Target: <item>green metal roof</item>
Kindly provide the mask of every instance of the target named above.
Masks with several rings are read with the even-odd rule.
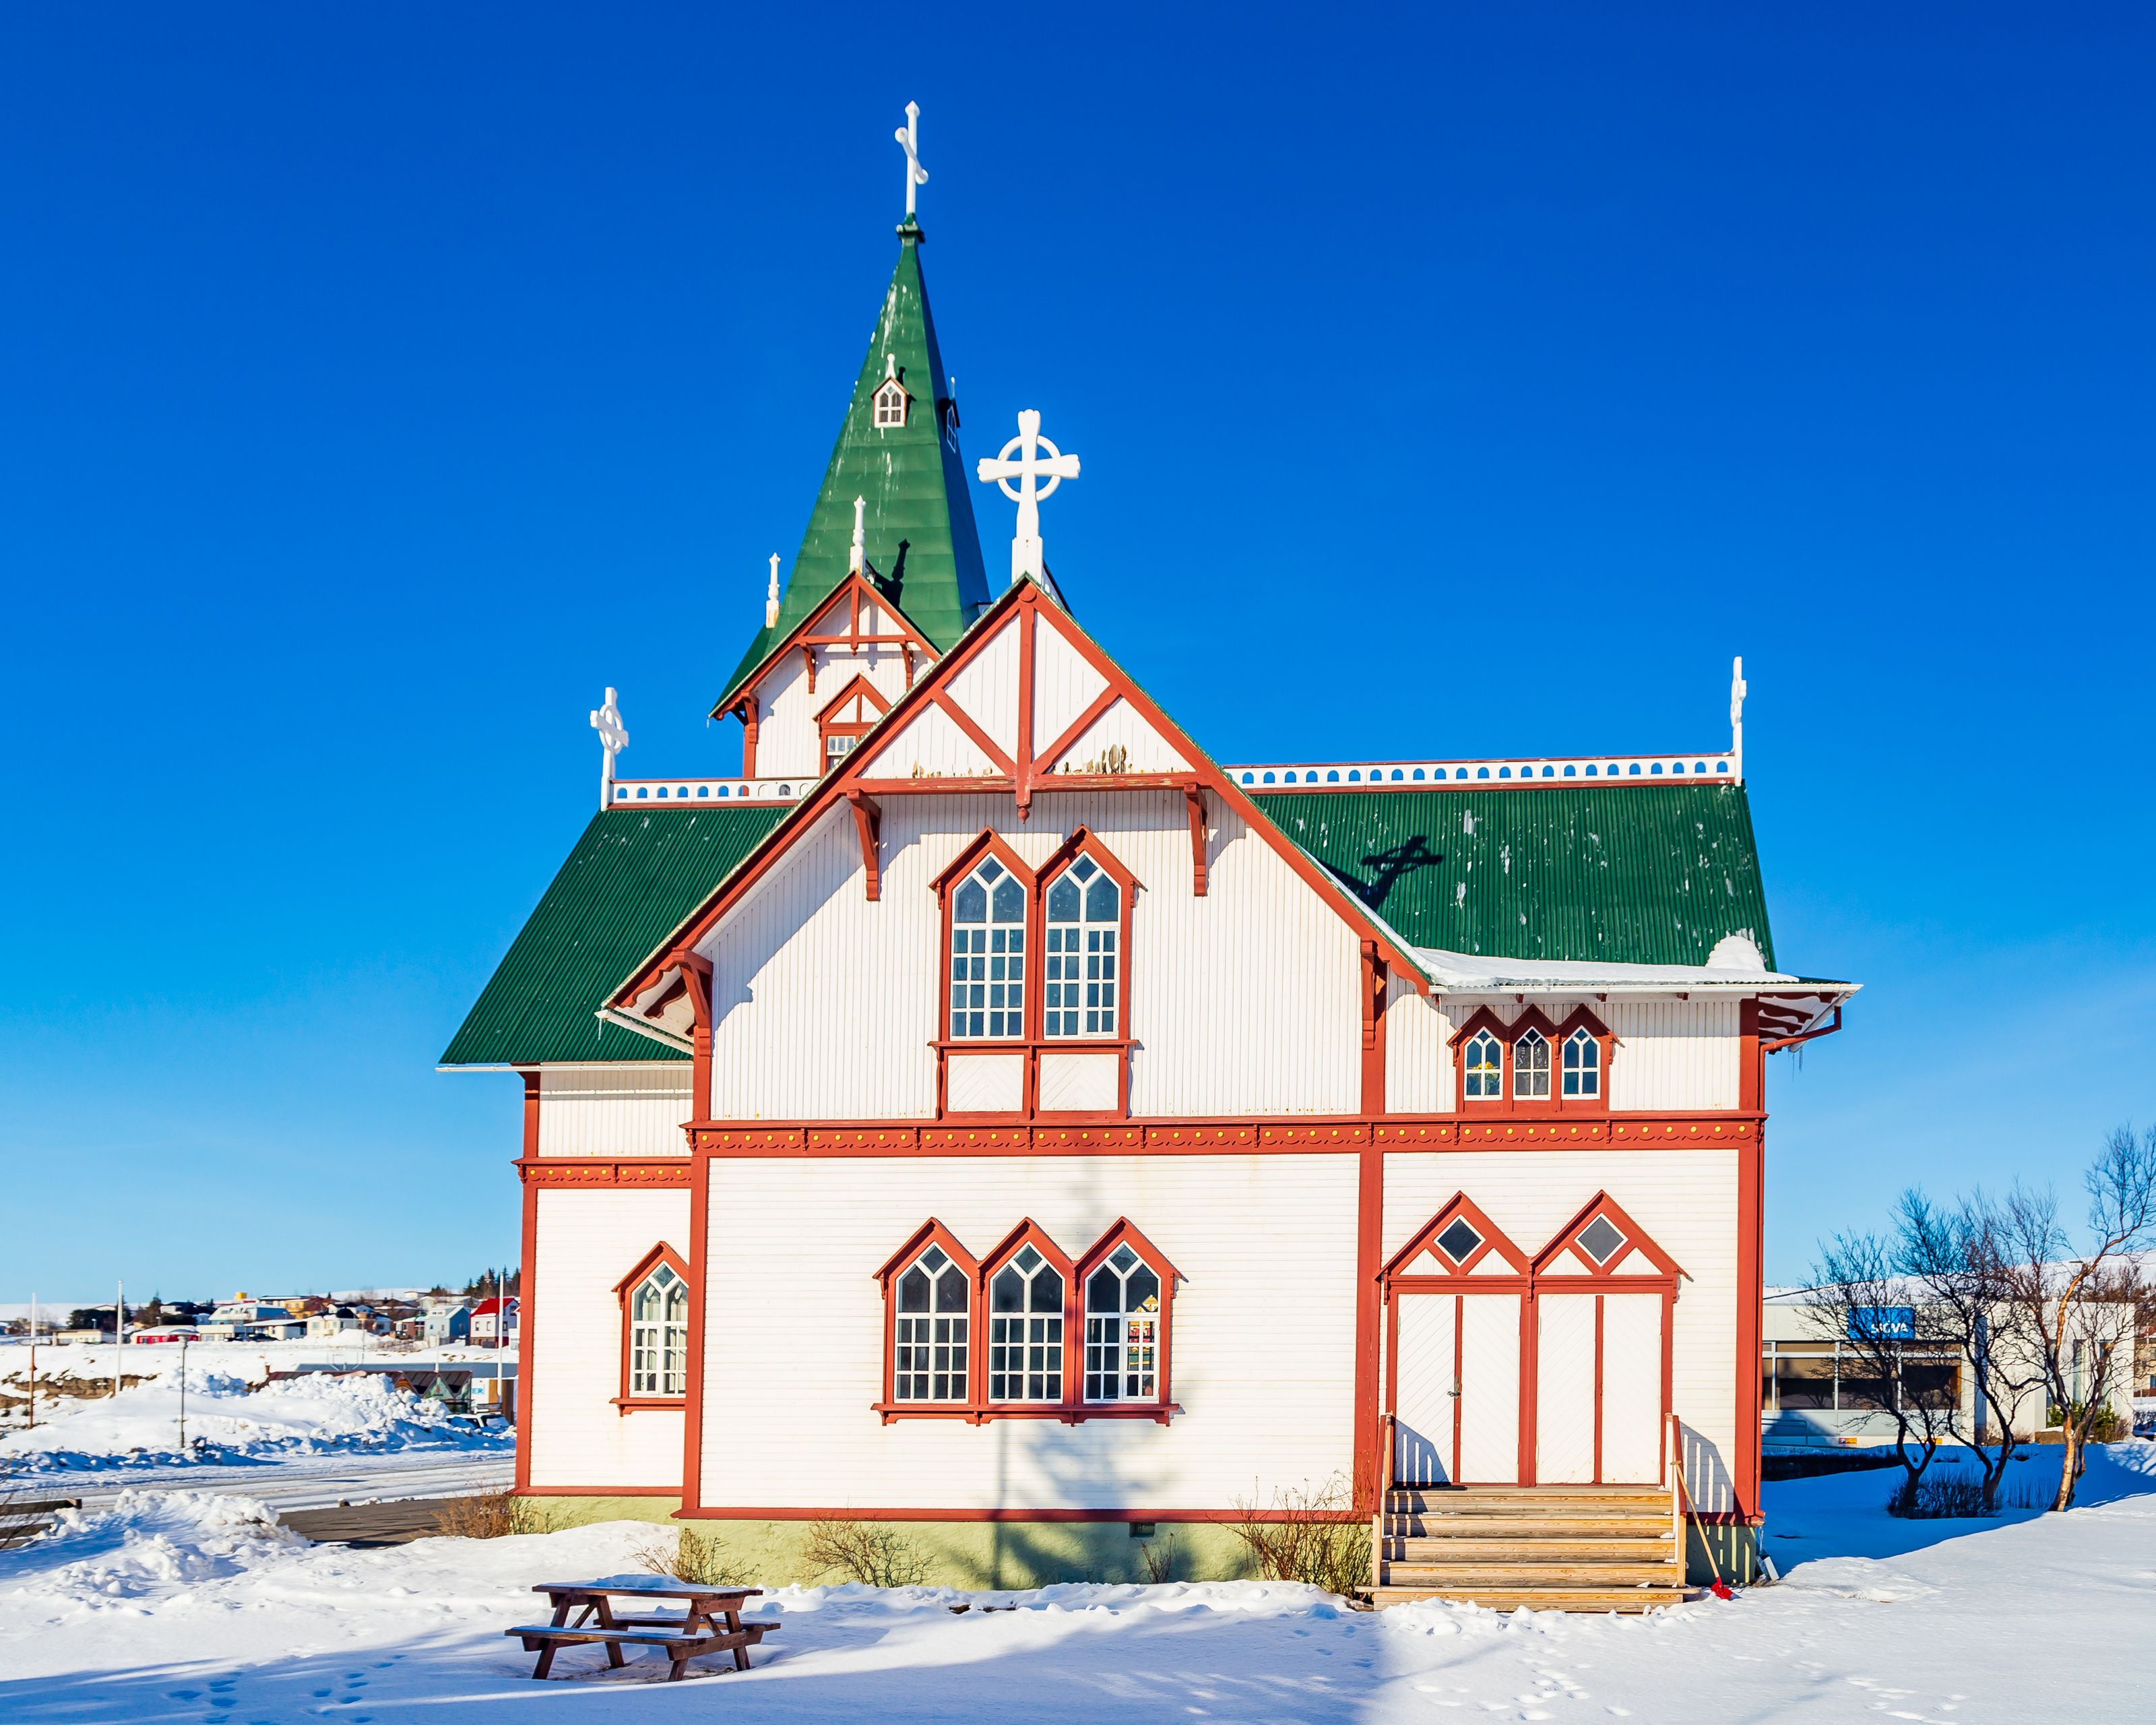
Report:
[[[940,355],[920,264],[918,228],[901,228],[900,255],[803,541],[789,575],[777,622],[757,634],[713,710],[720,712],[739,694],[743,681],[849,573],[855,497],[865,499],[866,560],[880,588],[939,651],[947,651],[990,598],[972,508],[969,479],[958,449],[957,413]],[[886,379],[887,355],[911,398],[905,425],[879,429],[874,424],[873,397]]]
[[[686,1059],[667,1045],[594,1015],[624,978],[700,905],[792,805],[739,804],[706,808],[607,810],[594,815],[440,1060],[444,1065],[536,1065],[540,1063]]]
[[[1291,839],[1347,880],[1361,897],[1414,945],[1466,953],[1556,961],[1701,965],[1723,935],[1748,932],[1771,970],[1775,963],[1748,802],[1741,784],[1686,783],[1662,786],[1558,787],[1493,790],[1250,793],[1255,803]]]

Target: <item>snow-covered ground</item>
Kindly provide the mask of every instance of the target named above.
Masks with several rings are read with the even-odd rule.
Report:
[[[172,1486],[241,1493],[285,1510],[377,1498],[443,1496],[483,1491],[508,1483],[513,1472],[514,1437],[504,1426],[484,1431],[377,1376],[345,1378],[321,1375],[268,1381],[272,1360],[259,1348],[189,1348],[187,1368],[187,1451],[180,1450],[179,1350],[129,1347],[124,1360],[129,1385],[118,1395],[89,1399],[40,1393],[38,1425],[0,1433],[0,1484],[10,1479],[97,1507],[109,1506],[126,1487]],[[74,1362],[100,1389],[110,1381],[111,1349],[100,1360]],[[0,1384],[19,1390],[23,1380],[0,1370]],[[39,1384],[49,1384],[47,1353],[41,1349]]]
[[[757,1613],[783,1620],[749,1672],[670,1686],[649,1659],[610,1673],[587,1651],[561,1656],[568,1681],[533,1685],[528,1657],[501,1630],[538,1615],[531,1583],[626,1573],[664,1530],[621,1522],[490,1543],[438,1539],[369,1552],[300,1543],[242,1500],[143,1491],[0,1559],[0,1716],[12,1722],[201,1720],[205,1725],[523,1717],[534,1704],[569,1705],[583,1722],[709,1717],[715,1705],[730,1722],[972,1717],[1056,1721],[1584,1719],[1972,1721],[2112,1716],[2127,1709],[2141,1683],[2156,1594],[2156,1446],[2128,1444],[2092,1460],[2082,1508],[2064,1517],[2015,1512],[1993,1522],[1893,1522],[1879,1511],[1892,1479],[1876,1472],[1769,1486],[1770,1542],[1784,1583],[1636,1620],[1499,1614],[1434,1604],[1362,1615],[1307,1589],[1260,1584],[1059,1588],[1009,1596],[830,1589],[777,1590]],[[2056,1451],[2037,1450],[2015,1471],[2032,1487],[2056,1468]]]

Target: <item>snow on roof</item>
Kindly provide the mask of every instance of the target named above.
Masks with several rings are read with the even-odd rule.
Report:
[[[1417,955],[1441,988],[1465,992],[1531,988],[1591,989],[1599,993],[1666,993],[1671,990],[1749,993],[1768,989],[1800,991],[1840,1001],[1856,993],[1858,984],[1810,978],[1767,970],[1754,942],[1742,935],[1730,935],[1716,944],[1706,965],[1650,964],[1532,959],[1456,952],[1436,948],[1416,948]]]

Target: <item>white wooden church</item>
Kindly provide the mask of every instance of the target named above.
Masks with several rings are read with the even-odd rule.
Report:
[[[593,1514],[680,1516],[778,1579],[799,1574],[802,1532],[819,1518],[898,1522],[939,1579],[973,1584],[1235,1573],[1235,1522],[1312,1503],[1373,1527],[1378,1598],[1424,1592],[1602,1608],[1665,1601],[1709,1547],[1743,1573],[1758,1522],[1766,1057],[1836,1027],[1851,987],[1777,968],[1743,776],[1740,679],[1728,750],[1551,758],[1219,763],[1118,665],[1115,618],[1080,614],[1084,571],[1048,572],[1039,504],[1079,470],[1027,413],[1002,454],[968,470],[923,280],[911,111],[896,263],[797,557],[712,707],[742,726],[738,775],[615,778],[626,733],[612,692],[600,713],[603,801],[456,1036],[444,1065],[521,1073],[523,1292],[517,1489]],[[1017,504],[1009,580],[988,578],[973,499]]]

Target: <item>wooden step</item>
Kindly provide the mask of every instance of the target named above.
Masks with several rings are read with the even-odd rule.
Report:
[[[1554,1529],[1528,1538],[1483,1537],[1481,1533],[1389,1537],[1383,1542],[1382,1556],[1392,1561],[1473,1560],[1479,1558],[1515,1558],[1530,1554],[1536,1559],[1601,1558],[1654,1562],[1669,1558],[1672,1541],[1666,1529],[1657,1537],[1599,1537]]]
[[[1389,1563],[1384,1566],[1382,1585],[1419,1587],[1436,1590],[1495,1587],[1532,1589],[1580,1586],[1610,1588],[1681,1585],[1684,1579],[1681,1566],[1673,1562],[1600,1563],[1571,1562],[1556,1563],[1494,1560],[1473,1563]]]
[[[1392,1487],[1386,1494],[1389,1507],[1403,1508],[1475,1510],[1511,1508],[1591,1512],[1659,1507],[1666,1511],[1671,1503],[1671,1492],[1666,1488],[1481,1488],[1463,1490]]]
[[[1461,1517],[1388,1515],[1379,1531],[1389,1538],[1464,1538],[1519,1539],[1596,1538],[1634,1539],[1671,1538],[1671,1519],[1666,1517],[1589,1521],[1502,1517]]]
[[[1681,1587],[1603,1588],[1528,1588],[1478,1587],[1470,1589],[1435,1589],[1410,1586],[1380,1585],[1372,1590],[1373,1604],[1379,1609],[1430,1599],[1471,1603],[1494,1609],[1527,1609],[1599,1614],[1609,1612],[1636,1613],[1683,1603],[1686,1594]]]

